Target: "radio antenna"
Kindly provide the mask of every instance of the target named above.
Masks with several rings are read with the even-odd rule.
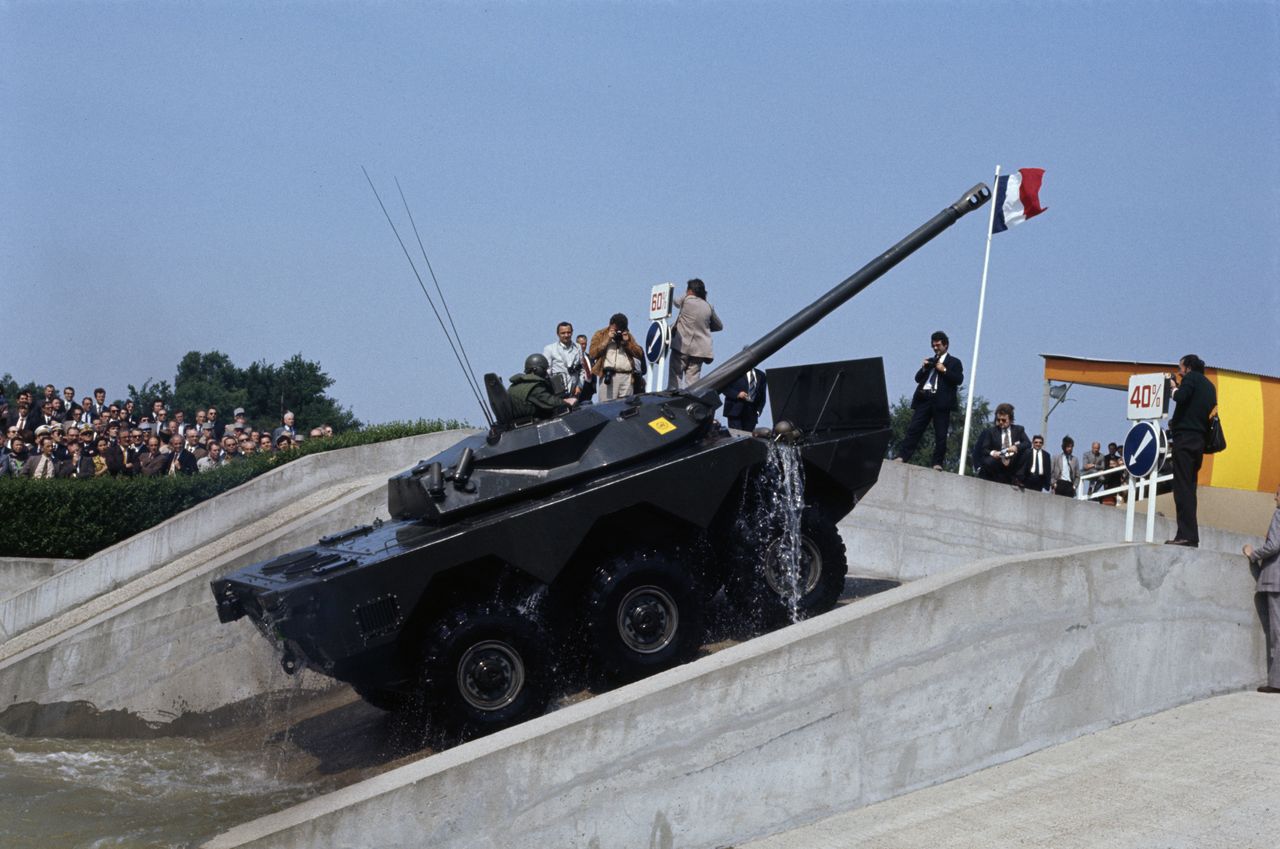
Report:
[[[472,372],[468,370],[469,363],[464,365],[463,358],[459,353],[460,341],[456,344],[448,330],[438,308],[427,289],[414,261],[383,202],[366,169],[361,166],[363,172],[410,266],[443,332],[471,390],[475,399],[479,405],[489,427],[493,427],[495,421],[491,412],[485,402]]]
[[[424,246],[411,211],[397,177],[395,182],[408,218],[437,293],[452,331],[453,337],[456,341],[473,386],[478,386],[474,371],[442,291]]]

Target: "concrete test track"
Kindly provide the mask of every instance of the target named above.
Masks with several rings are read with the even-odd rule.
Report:
[[[1122,512],[887,463],[877,487],[842,525],[853,574],[915,582],[521,726],[411,764],[228,832],[208,846],[725,846],[802,825],[979,770],[1126,720],[1258,683],[1264,650],[1252,603],[1252,579],[1237,553],[1244,537],[1206,529],[1200,551],[1138,545],[1067,546],[1080,539],[1120,539]],[[171,561],[105,591],[99,578],[67,597],[86,596],[0,645],[0,690],[27,710],[6,724],[11,733],[69,734],[66,705],[84,703],[97,718],[82,734],[133,734],[223,712],[225,721],[253,721],[236,707],[287,688],[270,646],[246,623],[219,627],[206,587],[211,577],[385,512],[385,477],[460,438],[456,432],[393,449],[379,461],[315,454],[338,471],[312,470],[311,481],[266,517],[246,509],[233,532],[208,534],[194,521],[183,532],[186,550]],[[333,685],[318,677],[300,685],[316,691]],[[935,504],[948,504],[947,523],[939,523]]]
[[[444,847],[577,846],[604,849],[644,846],[721,847],[795,827],[999,764],[1112,725],[1254,684],[1260,679],[1264,648],[1253,610],[1251,577],[1238,558],[1209,551],[1132,544],[1083,546],[1036,555],[988,560],[914,582],[652,678],[232,829],[205,847]]]

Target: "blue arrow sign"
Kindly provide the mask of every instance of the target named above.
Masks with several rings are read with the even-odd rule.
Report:
[[[1157,425],[1150,421],[1139,421],[1133,426],[1126,437],[1123,449],[1123,459],[1125,467],[1132,476],[1139,478],[1148,476],[1156,466],[1161,450],[1162,435]]]
[[[657,363],[664,353],[666,345],[665,332],[664,334],[665,324],[661,321],[653,321],[646,332],[645,350],[646,358],[651,363]]]

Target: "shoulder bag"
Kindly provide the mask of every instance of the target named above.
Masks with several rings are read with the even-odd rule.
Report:
[[[1208,425],[1208,433],[1206,439],[1205,454],[1214,454],[1225,450],[1227,445],[1220,420],[1217,411],[1216,406],[1210,415]]]

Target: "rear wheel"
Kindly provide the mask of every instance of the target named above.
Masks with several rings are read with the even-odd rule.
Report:
[[[678,550],[636,549],[614,556],[597,568],[588,594],[586,626],[593,653],[610,679],[620,682],[631,681],[677,665],[692,658],[699,648],[703,634],[703,613],[698,584],[692,572],[681,560]]]
[[[547,651],[550,641],[544,626],[513,607],[494,604],[465,607],[443,617],[429,630],[422,655],[420,686],[432,730],[439,732],[448,740],[463,740],[493,732],[537,716],[544,711],[551,695],[550,662]]]
[[[799,534],[776,533],[759,549],[742,549],[729,582],[729,594],[735,605],[761,625],[769,626],[806,619],[833,609],[843,590],[848,567],[844,543],[835,524],[810,506],[802,513]]]

